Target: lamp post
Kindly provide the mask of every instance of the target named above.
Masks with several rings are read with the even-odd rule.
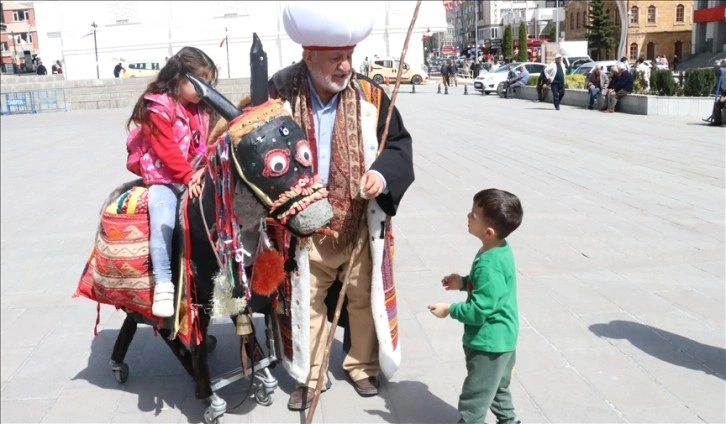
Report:
[[[17,40],[15,37],[14,31],[11,31],[11,35],[13,42],[13,46],[14,54],[12,63],[13,65],[13,73],[17,73],[17,51],[16,46]]]
[[[625,50],[627,43],[627,37],[629,21],[629,11],[626,12],[625,8],[627,7],[626,3],[622,0],[617,0],[616,5],[620,14],[621,26],[620,40],[618,50],[618,54],[616,58],[617,59],[621,58],[619,57],[627,56]]]
[[[558,43],[559,39],[559,0],[556,0],[555,12],[555,16],[556,30],[555,40],[550,40]]]
[[[96,33],[97,25],[94,20],[94,22],[90,25],[93,29],[94,45],[95,57],[97,73],[97,79],[100,79],[99,61],[98,58],[97,42]]]

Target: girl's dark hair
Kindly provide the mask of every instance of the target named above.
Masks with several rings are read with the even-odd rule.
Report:
[[[497,236],[501,241],[518,228],[522,221],[523,215],[522,207],[519,199],[514,194],[501,190],[492,188],[478,192],[473,199],[474,203],[483,210],[484,216],[497,233]]]
[[[131,127],[132,123],[141,126],[146,125],[153,130],[153,124],[150,118],[148,107],[148,101],[143,97],[148,94],[166,94],[177,100],[179,95],[179,80],[188,72],[197,75],[204,73],[209,73],[209,82],[212,86],[216,85],[218,77],[217,67],[214,62],[208,55],[198,48],[185,46],[168,60],[157,76],[156,80],[150,83],[135,105],[131,116],[127,122],[127,130]],[[206,111],[211,115],[215,114],[213,110],[202,101],[197,106],[202,110]],[[214,121],[210,118],[210,123]]]

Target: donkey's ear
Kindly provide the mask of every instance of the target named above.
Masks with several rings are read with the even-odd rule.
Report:
[[[228,129],[228,125],[229,121],[221,117],[216,123],[213,129],[210,133],[208,140],[208,144],[214,144],[219,136],[223,134]],[[237,106],[237,109],[242,110],[251,104],[251,98],[248,94],[240,100]]]
[[[227,99],[221,94],[204,81],[191,73],[186,73],[186,78],[191,82],[202,101],[203,101],[215,110],[223,118],[228,121],[230,121],[238,116],[239,116],[243,113],[233,105],[234,104]]]

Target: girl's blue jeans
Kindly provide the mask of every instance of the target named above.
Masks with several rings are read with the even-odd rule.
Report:
[[[156,283],[172,282],[171,260],[172,250],[172,238],[176,222],[178,201],[183,186],[176,184],[153,184],[148,187],[149,195],[150,239],[150,252],[154,275]]]

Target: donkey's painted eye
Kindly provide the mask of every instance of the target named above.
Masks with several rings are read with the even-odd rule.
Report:
[[[278,177],[287,173],[290,163],[290,154],[289,150],[275,149],[268,152],[265,156],[265,167],[263,171],[263,176],[268,177]]]
[[[296,152],[295,159],[302,165],[306,167],[310,167],[313,163],[312,158],[312,152],[308,140],[299,140],[296,146]]]
[[[279,131],[282,136],[288,136],[290,133],[289,129],[284,125],[282,125],[279,127]]]

